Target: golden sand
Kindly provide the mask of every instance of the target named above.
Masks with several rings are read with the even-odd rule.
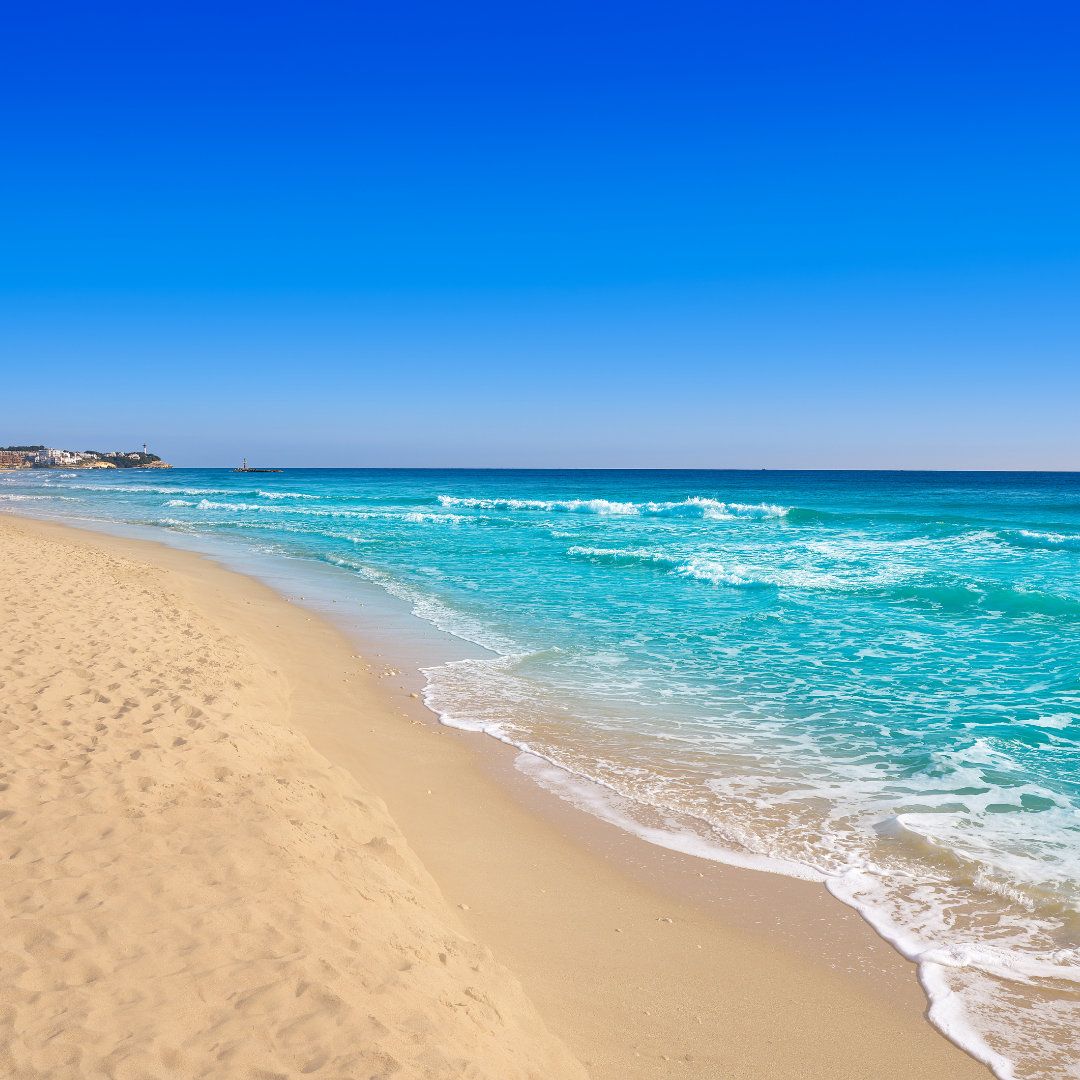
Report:
[[[584,1077],[584,1070],[548,1031],[512,975],[456,926],[454,917],[379,799],[317,753],[289,721],[289,685],[267,659],[215,625],[166,587],[158,570],[81,544],[27,533],[3,523],[3,893],[6,919],[2,922],[4,1035],[0,1074],[21,1077],[356,1077]]]

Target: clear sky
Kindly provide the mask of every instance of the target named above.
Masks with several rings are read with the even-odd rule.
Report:
[[[179,465],[342,465],[1080,469],[1080,267],[1079,12],[1072,3],[904,3],[488,2],[59,2],[8,8],[0,51],[0,445],[43,442],[68,448],[150,448]]]

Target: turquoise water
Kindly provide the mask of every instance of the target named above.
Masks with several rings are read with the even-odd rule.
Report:
[[[148,524],[225,541],[247,550],[333,563],[387,588],[429,621],[496,654],[430,668],[427,701],[449,724],[486,731],[529,751],[519,765],[564,798],[657,842],[724,861],[822,881],[919,965],[935,1024],[1004,1077],[1080,1076],[1076,1039],[1080,966],[1080,480],[1076,474],[299,470],[253,476],[214,469],[146,472],[0,473],[0,501],[14,512]]]

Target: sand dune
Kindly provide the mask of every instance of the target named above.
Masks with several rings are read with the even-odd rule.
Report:
[[[379,800],[313,750],[289,722],[289,687],[264,659],[208,621],[169,586],[169,573],[89,546],[28,533],[13,522],[0,521],[3,633],[0,637],[0,745],[2,749],[0,983],[3,1017],[0,1075],[22,1078],[335,1078],[585,1078],[585,1071],[548,1031],[512,975],[467,935]]]

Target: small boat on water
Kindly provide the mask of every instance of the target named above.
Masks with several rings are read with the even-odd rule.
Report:
[[[257,473],[280,473],[284,471],[280,469],[271,469],[249,468],[246,463],[246,458],[244,458],[242,466],[231,471],[234,472]]]

